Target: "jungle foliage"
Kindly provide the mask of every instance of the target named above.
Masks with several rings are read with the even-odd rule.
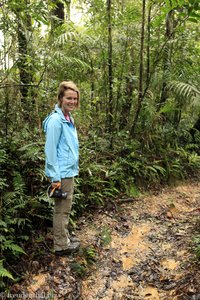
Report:
[[[9,287],[9,281],[18,280],[18,274],[12,270],[11,263],[26,253],[24,244],[29,240],[31,232],[51,221],[53,203],[45,196],[48,183],[44,173],[44,135],[42,131],[42,121],[55,105],[58,84],[63,80],[69,79],[75,81],[81,90],[81,109],[74,114],[80,141],[80,174],[76,181],[75,203],[72,218],[72,224],[87,209],[103,204],[105,200],[121,195],[136,196],[141,188],[147,189],[187,178],[196,174],[200,166],[200,90],[199,41],[199,1],[195,0],[115,1],[90,0],[84,1],[80,0],[70,5],[66,1],[8,0],[0,3],[0,31],[2,39],[0,50],[1,67],[0,72],[0,196],[0,268],[1,288]],[[70,11],[75,5],[82,14],[82,24],[70,20]]]

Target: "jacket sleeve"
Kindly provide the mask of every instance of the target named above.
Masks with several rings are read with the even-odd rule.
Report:
[[[52,181],[60,181],[61,179],[58,161],[57,154],[57,149],[60,138],[62,128],[62,124],[61,123],[58,119],[52,118],[51,118],[48,123],[47,127],[46,136],[45,152],[46,158],[46,175],[51,178]]]

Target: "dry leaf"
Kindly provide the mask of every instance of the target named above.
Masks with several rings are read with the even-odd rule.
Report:
[[[29,293],[34,293],[45,284],[47,275],[45,274],[41,274],[39,275],[38,275],[34,277],[33,276],[33,280],[32,278],[33,282],[27,289]]]

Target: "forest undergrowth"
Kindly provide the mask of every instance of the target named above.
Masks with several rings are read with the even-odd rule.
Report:
[[[93,288],[86,281],[95,270],[101,272],[101,265],[108,260],[108,265],[103,265],[103,270],[109,270],[102,280],[100,285],[111,285],[113,275],[116,279],[125,273],[134,283],[133,290],[137,290],[135,284],[141,285],[142,278],[150,277],[149,285],[161,290],[168,283],[172,292],[178,286],[173,276],[166,279],[165,275],[161,285],[161,274],[165,274],[164,268],[159,266],[160,271],[153,274],[153,265],[163,257],[164,251],[159,250],[165,239],[171,239],[176,250],[188,242],[189,258],[186,262],[191,266],[191,275],[196,267],[192,262],[200,259],[200,242],[199,231],[195,232],[199,225],[194,229],[194,216],[198,225],[199,203],[198,193],[199,165],[198,144],[192,143],[184,146],[168,144],[164,139],[159,140],[163,147],[156,140],[150,144],[134,140],[120,144],[117,140],[113,151],[108,150],[108,140],[98,137],[93,134],[88,141],[83,136],[80,141],[80,174],[76,181],[76,187],[74,197],[74,204],[70,221],[71,231],[76,233],[82,242],[83,246],[77,256],[66,258],[62,260],[56,259],[53,253],[52,222],[53,200],[47,197],[47,188],[49,184],[44,174],[44,164],[43,141],[28,143],[19,147],[19,141],[14,140],[10,143],[2,143],[1,156],[1,213],[0,230],[1,234],[0,285],[2,298],[14,295],[34,296],[43,292],[47,299],[88,299],[83,293]],[[196,191],[195,202],[190,197],[194,191],[188,189],[191,195],[187,191],[182,203],[183,207],[188,205],[187,213],[180,211],[180,218],[175,216],[177,207],[176,197],[180,198],[179,194],[168,199],[158,199],[166,185],[173,185],[193,178],[197,183],[192,185]],[[140,248],[140,243],[135,249],[134,232],[135,225],[136,235],[147,236],[150,252],[144,252],[143,260],[146,266],[141,268],[139,259],[129,268],[124,270],[122,258],[136,255],[131,249],[135,251]],[[118,241],[119,245],[124,242],[124,237],[132,236],[133,240],[127,241],[127,249],[122,246],[117,258],[112,261],[113,253],[117,253],[116,246],[112,244],[116,237],[114,233],[119,234]],[[145,195],[147,193],[159,193],[149,212],[149,201]],[[90,299],[100,299],[106,297],[107,287],[102,288],[102,294],[98,292]],[[94,236],[91,241],[88,231],[91,225],[96,224]],[[121,298],[127,296],[127,291],[122,289]],[[131,299],[140,299],[140,292],[137,296],[131,295]],[[141,278],[133,276],[134,272],[141,274]],[[140,270],[134,271],[135,263]],[[194,296],[199,293],[194,287]],[[189,213],[189,204],[191,200],[191,213]],[[144,227],[144,232],[136,232]],[[107,283],[103,281],[108,277],[110,278]],[[111,297],[117,297],[114,291]],[[180,229],[182,236],[176,232]],[[148,237],[150,231],[152,235]]]
[[[200,298],[199,246],[200,238],[199,234],[200,226],[200,190],[199,178],[179,183],[177,185],[141,194],[136,197],[123,197],[108,201],[101,207],[87,212],[77,220],[76,228],[70,228],[81,240],[82,246],[78,254],[57,259],[52,252],[52,232],[50,228],[38,230],[32,237],[32,242],[25,247],[28,255],[23,255],[18,267],[19,272],[23,270],[24,274],[23,280],[11,286],[7,297],[18,299],[23,295],[32,299],[56,299],[109,300],[113,299],[120,300],[130,299],[141,300],[147,299],[152,300],[162,299],[169,300],[187,300],[192,299],[196,300]]]

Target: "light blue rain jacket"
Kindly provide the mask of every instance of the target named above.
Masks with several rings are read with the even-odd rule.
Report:
[[[78,149],[78,139],[76,129],[72,123],[66,120],[61,110],[56,103],[55,110],[43,121],[43,129],[46,134],[45,155],[46,155],[45,170],[46,176],[51,178],[52,181],[59,181],[63,178],[67,178],[72,177],[78,175],[78,158],[79,154]]]

